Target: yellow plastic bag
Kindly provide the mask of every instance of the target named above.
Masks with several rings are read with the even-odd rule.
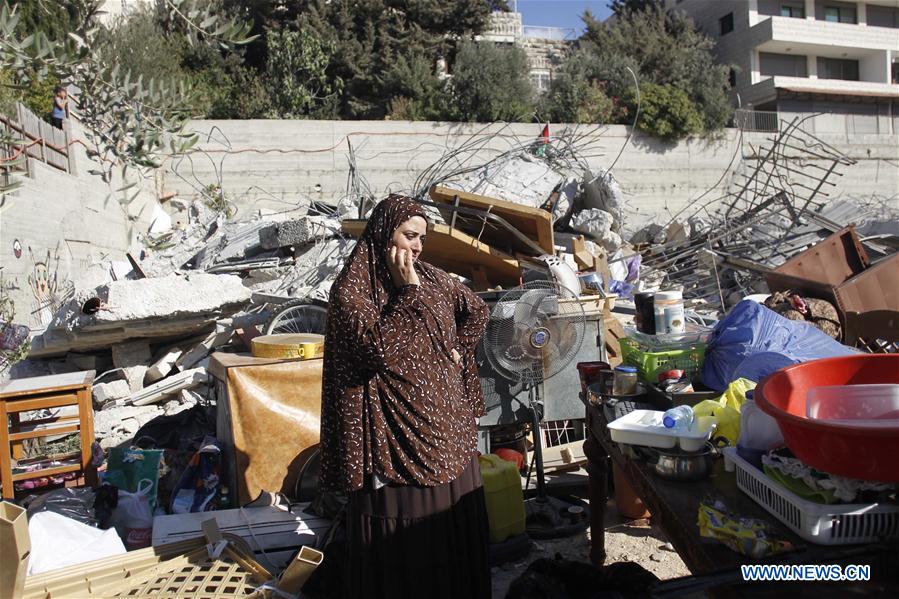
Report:
[[[720,399],[722,403],[735,409],[739,412],[746,398],[747,391],[753,390],[758,384],[745,378],[739,378],[729,384],[727,389]]]
[[[736,446],[740,431],[740,411],[745,399],[746,392],[755,388],[756,383],[747,379],[740,378],[732,382],[722,396],[717,399],[705,400],[693,406],[694,413],[697,417],[710,416],[716,418],[718,425],[716,435],[725,437],[731,446]]]

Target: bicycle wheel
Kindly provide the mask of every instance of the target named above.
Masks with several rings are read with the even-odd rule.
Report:
[[[327,304],[321,301],[312,299],[301,299],[290,301],[281,305],[279,310],[274,314],[266,326],[264,335],[286,333],[290,334],[313,333],[324,335],[326,330]]]

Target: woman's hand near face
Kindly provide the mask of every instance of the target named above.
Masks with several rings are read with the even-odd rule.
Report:
[[[417,273],[414,268],[413,254],[410,250],[400,249],[393,244],[388,251],[388,266],[393,282],[398,288],[407,285],[420,285],[420,280]]]

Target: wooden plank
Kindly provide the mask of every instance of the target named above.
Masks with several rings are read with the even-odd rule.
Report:
[[[536,242],[547,254],[554,255],[554,240],[551,214],[544,210],[521,205],[507,201],[434,185],[430,191],[431,198],[436,202],[452,206],[458,196],[459,206],[488,211],[504,219],[526,236]],[[509,243],[514,235],[497,229],[492,236],[499,239],[488,238],[486,227],[482,239],[497,246],[501,242]],[[532,255],[530,248],[525,247],[515,249]],[[481,227],[479,222],[477,231],[473,231],[469,228],[468,232],[478,236]]]
[[[8,417],[6,407],[6,402],[0,401],[0,485],[2,485],[2,499],[12,499],[16,496],[12,482],[13,478],[12,471],[12,458],[9,438],[8,421]]]
[[[81,464],[71,464],[73,465],[62,466],[27,472],[12,475],[12,480],[16,481],[33,479],[37,478],[53,476],[70,472],[74,472],[82,470]]]
[[[584,439],[543,449],[543,460],[545,470],[550,471],[575,470],[581,467],[587,461],[583,451],[583,447]]]
[[[0,386],[0,399],[13,395],[20,396],[30,394],[46,393],[74,389],[90,383],[94,380],[95,370],[26,378],[12,380]]]
[[[72,405],[77,405],[78,401],[77,394],[70,393],[61,395],[51,395],[40,397],[11,401],[7,398],[7,412],[11,413],[28,411]]]
[[[61,426],[54,427],[40,426],[29,431],[13,433],[9,435],[9,441],[17,441],[34,438],[38,438],[47,436],[77,432],[81,428],[77,425]]]
[[[430,223],[428,229],[428,234],[421,258],[425,261],[444,270],[475,280],[480,276],[477,269],[483,269],[483,273],[492,285],[517,285],[521,276],[519,262],[512,257],[481,242],[458,230],[450,229],[447,225]],[[365,228],[367,221],[359,220],[344,220],[341,227],[344,232],[355,237],[360,237]]]

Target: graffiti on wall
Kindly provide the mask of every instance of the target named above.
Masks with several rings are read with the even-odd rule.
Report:
[[[36,261],[34,253],[29,245],[29,252],[32,264],[30,271],[27,278],[29,287],[34,299],[34,308],[31,315],[43,326],[49,324],[60,303],[58,292],[59,288],[58,270],[60,260],[58,250],[47,250],[46,256]]]

